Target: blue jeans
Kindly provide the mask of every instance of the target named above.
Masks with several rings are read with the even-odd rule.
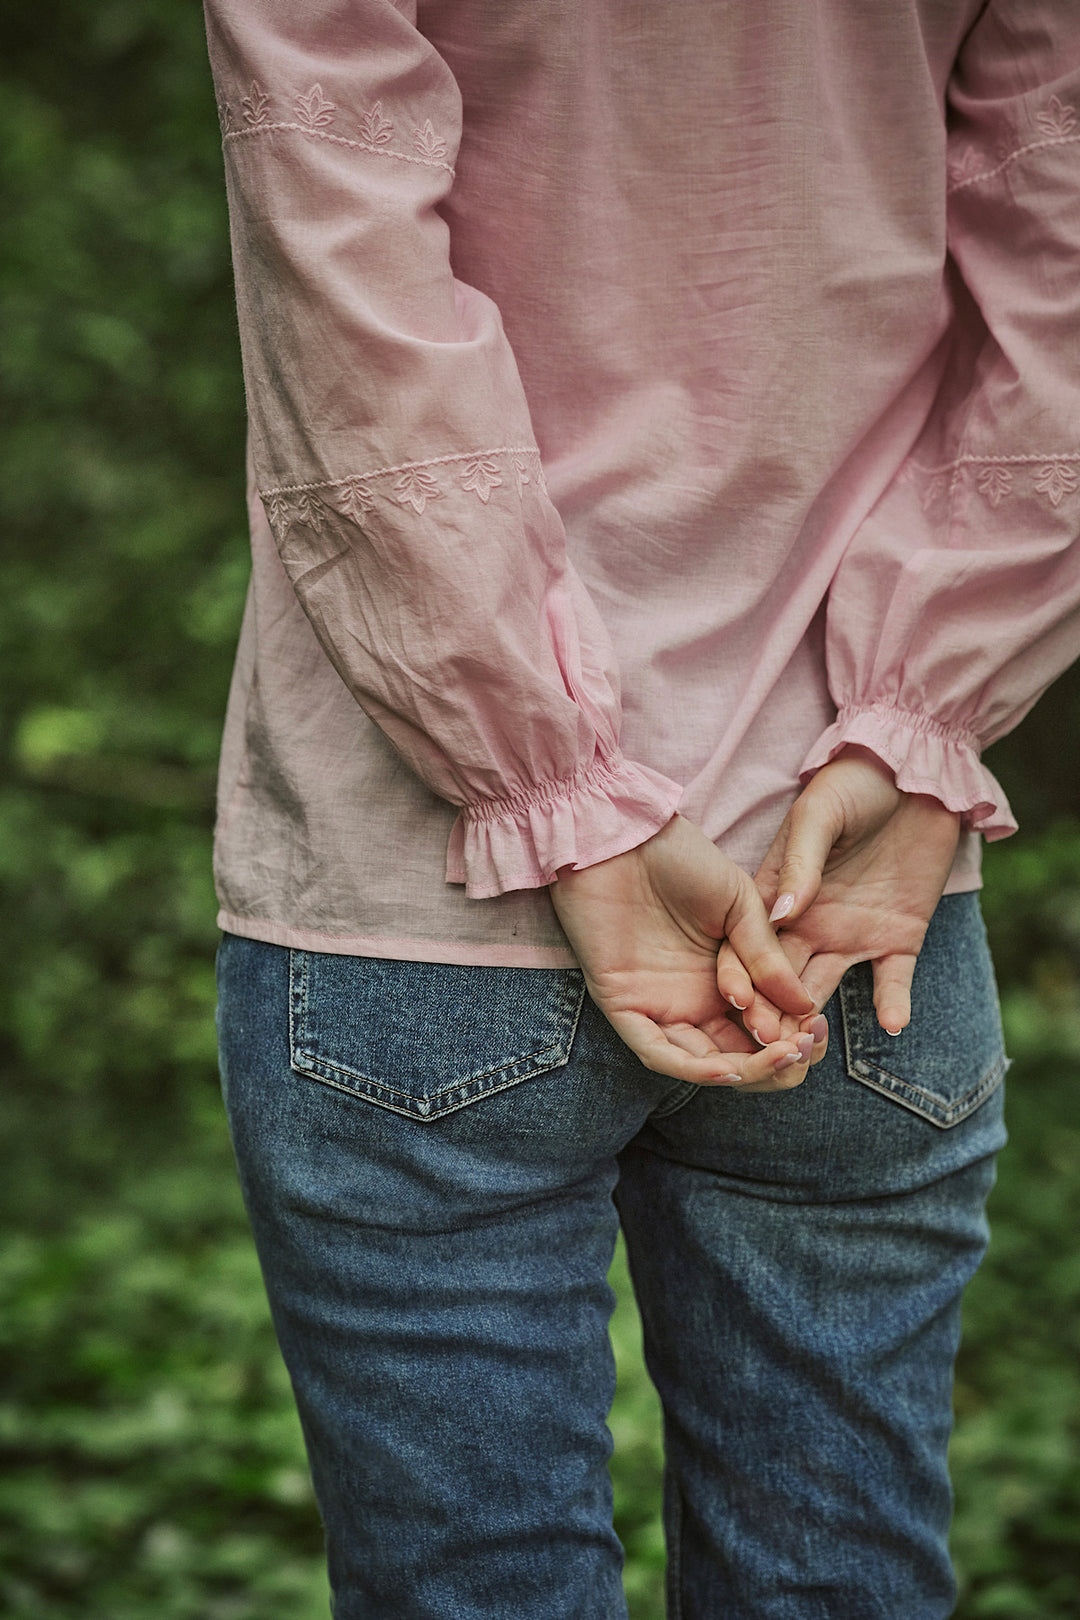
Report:
[[[644,1324],[648,1364],[664,1405],[670,1615],[689,1620],[939,1620],[953,1607],[946,1452],[961,1292],[986,1247],[984,1205],[1003,1138],[1000,1084],[1005,1065],[991,968],[975,895],[942,900],[917,967],[912,1027],[896,1040],[877,1029],[867,966],[851,970],[829,1008],[831,1050],[798,1090],[750,1097],[671,1081],[643,1069],[590,1004],[578,972],[453,966],[321,955],[226,936],[219,957],[221,1063],[231,1130],[281,1346],[293,1380],[326,1529],[336,1620],[606,1620],[625,1615],[619,1545],[612,1529],[607,1417],[614,1386],[607,1273],[621,1221]]]

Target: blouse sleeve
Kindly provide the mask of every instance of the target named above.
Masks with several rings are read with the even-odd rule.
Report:
[[[560,867],[589,865],[641,843],[669,820],[681,795],[678,784],[620,755],[620,698],[608,640],[592,604],[568,564],[563,526],[548,497],[517,368],[492,301],[453,277],[447,228],[437,209],[452,184],[462,124],[461,96],[447,66],[415,26],[415,0],[206,0],[208,43],[222,123],[242,357],[256,480],[286,571],[324,650],[363,709],[431,789],[460,807],[446,873],[475,897],[544,885]]]
[[[856,535],[832,583],[827,610],[828,677],[839,716],[804,760],[804,779],[849,743],[867,746],[891,768],[901,789],[935,796],[991,840],[1016,830],[1006,798],[979,758],[981,749],[1010,730],[1080,651],[1080,33],[1069,0],[990,0],[964,45],[949,88],[947,225],[954,310],[950,356],[934,408],[908,461]]]

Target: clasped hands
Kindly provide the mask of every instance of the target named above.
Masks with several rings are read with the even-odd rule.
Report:
[[[828,1024],[821,1011],[849,966],[864,959],[873,963],[875,1008],[882,1027],[897,1035],[911,1019],[910,991],[917,955],[954,859],[961,818],[932,797],[901,793],[888,770],[867,750],[851,746],[816,773],[790,810],[754,880],[715,847],[700,829],[678,816],[640,847],[581,871],[563,871],[549,892],[582,969],[591,997],[619,1035],[647,1068],[675,1079],[757,1092],[796,1087],[827,1050]]]

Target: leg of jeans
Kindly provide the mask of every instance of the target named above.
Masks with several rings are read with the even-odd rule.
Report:
[[[483,996],[496,971],[325,958],[227,937],[219,961],[222,1068],[231,1129],[281,1347],[293,1380],[324,1520],[337,1620],[489,1620],[493,1616],[602,1620],[622,1616],[621,1551],[612,1529],[606,1419],[615,1381],[607,1329],[612,1301],[606,1278],[615,1239],[615,1150],[633,1135],[672,1082],[616,1074],[618,1044],[588,1003],[580,1015],[570,1061],[520,1080],[524,1059],[509,1067],[506,1087],[476,1095],[493,1077],[490,1055],[455,1074],[463,1083],[434,1103],[400,1076],[413,1063],[438,1071],[457,1028],[479,1048],[503,1038],[508,1056],[547,1050],[528,1028],[517,1046],[492,1029]],[[543,987],[580,977],[539,973],[498,981]]]
[[[973,895],[943,901],[920,961],[913,1032],[891,1043],[874,1025],[868,968],[856,969],[828,1010],[834,1036],[828,1057],[795,1092],[755,1097],[701,1090],[667,1120],[650,1122],[622,1156],[618,1201],[645,1326],[648,1360],[665,1408],[670,1615],[679,1620],[940,1620],[952,1611],[954,1585],[946,1545],[951,1498],[945,1462],[961,1292],[985,1249],[984,1204],[1001,1140],[1000,1031],[988,958]]]

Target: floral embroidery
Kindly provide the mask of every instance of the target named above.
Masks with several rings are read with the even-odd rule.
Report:
[[[956,184],[961,184],[973,179],[979,174],[983,166],[981,158],[973,146],[968,145],[960,156],[949,167],[949,179]]]
[[[285,538],[291,526],[292,516],[288,499],[284,494],[274,492],[262,497],[268,520],[275,535],[279,541]]]
[[[1075,492],[1080,481],[1075,470],[1067,464],[1060,462],[1051,462],[1042,466],[1034,480],[1035,488],[1046,495],[1056,509],[1065,495]]]
[[[411,505],[418,515],[423,513],[428,500],[439,497],[441,493],[438,483],[432,475],[419,467],[414,467],[404,473],[394,486],[398,503]]]
[[[920,503],[924,512],[929,514],[937,507],[947,494],[950,482],[948,474],[944,471],[939,471],[932,475],[924,486],[920,498]]]
[[[983,468],[977,476],[977,489],[989,502],[992,507],[996,509],[1003,499],[1012,493],[1013,474],[1006,468],[997,464],[992,464]]]
[[[269,523],[279,541],[284,541],[294,524],[299,523],[321,533],[329,513],[323,503],[311,490],[300,490],[294,493],[279,491],[262,496]]]
[[[446,141],[437,136],[429,118],[422,126],[414,131],[414,147],[420,156],[430,161],[445,159],[447,149]]]
[[[346,516],[357,522],[375,507],[375,496],[368,483],[361,476],[353,476],[339,486],[338,509]]]
[[[256,81],[252,80],[248,94],[243,99],[242,104],[246,123],[252,128],[260,128],[268,119],[269,98]]]
[[[502,485],[503,481],[494,462],[486,457],[478,456],[467,462],[461,481],[463,488],[474,491],[484,505],[489,501],[491,489]]]
[[[393,128],[392,120],[384,117],[381,100],[376,102],[373,108],[364,114],[360,120],[361,133],[365,142],[375,148],[383,147],[391,139]]]
[[[497,458],[508,457],[516,475],[509,481],[520,493],[525,485],[535,482],[540,489],[545,487],[539,452],[532,446],[501,446],[478,451],[453,453],[425,460],[389,466],[318,483],[284,485],[260,492],[266,513],[279,542],[283,542],[296,522],[318,531],[337,515],[358,524],[379,505],[380,494],[375,481],[395,477],[393,498],[399,506],[411,507],[416,514],[422,514],[428,502],[445,494],[431,469],[461,464],[459,487],[474,494],[487,506],[492,490],[506,485]]]
[[[1015,131],[1006,130],[995,146],[994,155],[998,160],[993,167],[981,168],[977,152],[969,146],[957,161],[949,165],[949,192],[993,179],[1026,154],[1064,143],[1080,141],[1080,121],[1074,108],[1064,103],[1054,94],[1044,110],[1035,116],[1042,138],[1017,145],[1018,136]]]
[[[1041,130],[1047,135],[1053,137],[1063,137],[1073,135],[1077,130],[1077,119],[1075,111],[1072,107],[1063,103],[1057,95],[1053,95],[1044,110],[1038,114],[1036,120]]]
[[[243,100],[245,126],[237,128],[227,103],[219,102],[219,114],[224,138],[234,139],[274,130],[291,130],[402,162],[442,168],[452,177],[455,171],[446,160],[447,142],[436,133],[430,119],[413,131],[414,154],[395,150],[390,146],[394,128],[393,120],[385,115],[381,100],[358,118],[360,140],[329,131],[339,109],[326,96],[321,84],[315,83],[306,94],[298,94],[293,105],[295,121],[275,119],[271,116],[269,96],[255,80]]]
[[[297,496],[293,518],[318,532],[321,532],[327,513],[322,501],[311,491],[302,491]]]
[[[306,95],[297,95],[295,106],[298,121],[305,130],[312,131],[322,129],[332,124],[336,107],[325,98],[320,84],[316,83]]]
[[[1080,453],[1064,452],[1050,456],[1044,452],[993,456],[963,455],[945,465],[934,468],[910,462],[907,469],[898,475],[898,481],[907,482],[916,475],[922,481],[921,504],[926,512],[935,506],[945,492],[972,472],[978,492],[996,509],[1002,502],[1018,493],[1017,479],[1023,474],[1027,486],[1045,496],[1056,509],[1065,497],[1080,489]]]

